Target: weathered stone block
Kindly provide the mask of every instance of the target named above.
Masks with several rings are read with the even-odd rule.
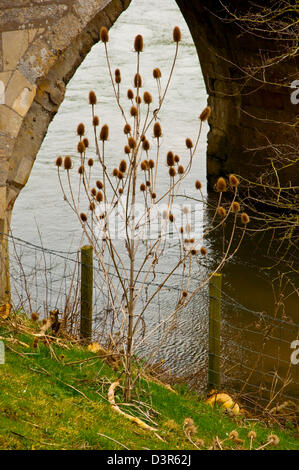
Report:
[[[17,136],[21,126],[22,122],[22,117],[20,116],[14,111],[8,107],[4,105],[0,105],[0,132],[3,132],[4,134],[8,134],[13,137]]]
[[[29,36],[27,31],[19,30],[21,31],[11,31],[3,32],[2,35],[3,61],[3,67],[4,71],[11,70],[15,70],[20,59],[25,52],[28,46],[29,40]]]
[[[21,117],[25,116],[32,103],[35,96],[36,90],[36,86],[31,84],[17,69],[14,73],[8,85],[6,92],[6,104],[16,111]]]

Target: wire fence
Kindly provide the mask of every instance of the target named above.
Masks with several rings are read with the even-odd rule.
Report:
[[[247,407],[266,410],[271,414],[288,416],[292,414],[298,418],[299,402],[299,350],[299,340],[299,325],[283,315],[275,317],[264,312],[255,311],[241,304],[221,290],[221,355],[221,387],[227,391],[234,392]],[[179,301],[181,294],[180,274],[174,275],[163,287],[155,298],[148,311],[140,334],[143,340],[138,352],[144,357],[149,356],[148,351],[155,350],[155,354],[151,356],[152,366],[169,380],[179,380],[187,382],[200,392],[206,390],[208,373],[209,335],[209,304],[211,300],[208,285],[198,292],[187,306],[181,310],[178,316],[166,322],[172,304]],[[71,334],[79,335],[78,326],[80,322],[80,250],[66,252],[47,248],[9,235],[12,305],[15,312],[39,313],[41,317],[47,317],[51,310],[58,309],[62,314],[64,323]],[[93,338],[106,346],[111,339],[117,337],[117,323],[113,317],[104,276],[97,259],[94,259],[94,273]],[[145,295],[141,300],[141,307],[145,305],[152,289],[160,284],[162,278],[166,273],[157,269],[154,275],[144,287]],[[162,325],[147,338],[146,330],[156,325]],[[108,265],[109,275],[116,275],[112,266]],[[198,282],[196,276],[191,276],[192,283]]]

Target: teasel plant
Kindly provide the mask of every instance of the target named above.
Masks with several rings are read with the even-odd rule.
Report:
[[[86,237],[94,249],[106,288],[113,329],[110,333],[110,341],[117,349],[122,359],[124,379],[124,398],[128,403],[131,399],[131,394],[143,368],[151,361],[170,330],[173,321],[199,291],[206,285],[213,274],[221,270],[225,262],[231,258],[237,250],[245,234],[249,218],[245,213],[241,214],[240,206],[237,200],[239,180],[232,174],[228,181],[220,177],[215,188],[219,197],[212,223],[200,234],[193,235],[192,216],[187,207],[182,207],[179,217],[175,210],[179,193],[186,177],[191,171],[198,147],[202,128],[212,112],[208,106],[200,113],[198,131],[193,143],[190,137],[186,139],[186,155],[182,158],[170,149],[165,157],[161,153],[163,130],[159,115],[164,104],[169,86],[174,72],[181,40],[181,30],[177,27],[173,28],[174,57],[164,89],[161,80],[162,73],[158,67],[152,70],[158,97],[155,103],[152,93],[143,89],[143,80],[141,72],[141,62],[144,45],[143,36],[137,35],[134,41],[134,51],[136,55],[136,68],[132,76],[133,89],[123,91],[121,72],[118,68],[113,72],[109,55],[109,32],[104,26],[99,33],[105,49],[108,72],[116,102],[123,120],[122,133],[126,141],[118,165],[113,168],[109,163],[109,126],[96,114],[97,97],[94,91],[90,91],[89,98],[94,141],[95,155],[89,156],[92,152],[85,134],[85,126],[82,122],[77,126],[79,164],[76,178],[72,159],[68,156],[57,158],[56,163],[60,185],[65,200],[76,215]],[[196,288],[191,289],[191,277],[195,268],[202,268],[208,253],[205,243],[209,233],[222,228],[229,217],[233,219],[232,228],[228,238],[223,230],[223,252],[221,261],[211,274],[205,269],[206,276],[198,281]],[[165,319],[148,327],[145,316],[157,297],[174,275],[180,275],[178,294]],[[168,235],[175,233],[178,241],[176,245],[176,258],[166,273],[158,273],[157,267],[168,254]],[[139,361],[137,356],[141,346],[160,329],[164,330],[158,345],[147,356],[146,360]],[[114,233],[115,214],[119,214],[123,225],[121,237]],[[231,200],[226,210],[221,205],[223,194],[231,191]],[[234,236],[237,226],[241,226],[242,234],[237,244],[234,244]],[[195,189],[203,200],[201,181],[195,180]],[[154,226],[156,230],[154,238],[150,236]],[[167,187],[158,181],[168,181]]]

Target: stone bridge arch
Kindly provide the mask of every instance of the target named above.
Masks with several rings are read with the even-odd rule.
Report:
[[[8,262],[6,242],[1,235],[8,232],[14,202],[27,181],[36,156],[50,123],[64,98],[66,85],[93,45],[99,41],[99,30],[104,25],[109,28],[129,5],[132,0],[14,0],[0,0],[0,202],[0,236],[1,246],[0,305],[8,294],[8,278],[4,264]],[[232,172],[247,174],[256,172],[255,161],[260,166],[263,161],[256,151],[250,158],[246,152],[247,148],[257,147],[261,136],[269,138],[278,134],[271,120],[294,122],[297,112],[290,102],[288,89],[271,86],[258,87],[254,84],[241,82],[239,70],[246,64],[258,65],[259,61],[259,50],[265,46],[264,41],[241,35],[234,25],[223,22],[218,16],[220,3],[213,0],[173,0],[177,3],[189,27],[197,49],[212,111],[208,138],[207,171],[209,182],[213,183],[215,177]]]

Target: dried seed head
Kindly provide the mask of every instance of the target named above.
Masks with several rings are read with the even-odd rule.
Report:
[[[171,167],[174,165],[174,155],[172,151],[169,151],[167,154],[167,165]]]
[[[232,212],[234,213],[238,213],[240,210],[240,204],[236,201],[234,201],[232,205]]]
[[[134,87],[137,88],[141,88],[142,86],[142,78],[140,74],[138,73],[136,73],[134,79]]]
[[[153,71],[153,76],[156,80],[157,79],[161,78],[161,72],[159,68],[154,68]]]
[[[116,69],[115,72],[115,82],[118,84],[122,83],[121,82],[121,74],[119,69]]]
[[[77,147],[78,152],[81,154],[85,152],[85,146],[83,142],[84,141],[79,141]]]
[[[115,178],[116,177],[118,176],[118,171],[120,171],[116,168],[114,168],[112,174]]]
[[[94,116],[93,119],[93,126],[97,127],[99,124],[99,117],[98,116]]]
[[[169,173],[170,177],[174,178],[176,175],[176,171],[174,167],[170,167],[169,169]]]
[[[81,213],[80,215],[81,221],[85,223],[87,220],[87,215],[85,213]]]
[[[185,289],[182,293],[182,297],[186,298],[188,295],[188,293]]]
[[[195,243],[195,239],[193,238],[191,238],[190,241],[190,243]]]
[[[237,177],[233,174],[230,174],[229,177],[229,182],[232,187],[237,187],[239,185],[239,181]]]
[[[197,254],[197,250],[196,249],[192,249],[191,252],[192,255],[196,255]]]
[[[143,182],[140,186],[140,191],[144,192],[146,189],[146,187],[144,183]]]
[[[194,424],[194,422],[192,418],[191,417],[189,418],[185,418],[184,422],[184,426],[193,426]]]
[[[102,126],[100,133],[100,140],[103,141],[103,142],[108,140],[109,134],[109,128],[107,124],[106,124]]]
[[[143,150],[148,151],[150,148],[150,144],[148,140],[146,139],[145,139],[142,144],[142,146]]]
[[[81,176],[84,172],[84,166],[81,165],[78,169],[78,172]]]
[[[151,182],[147,180],[146,182],[146,186],[149,187],[151,186]]]
[[[137,106],[132,106],[130,110],[130,112],[131,116],[136,117],[138,113],[138,111],[136,107]]]
[[[124,160],[123,160],[120,162],[119,169],[122,173],[126,173],[127,167],[127,162]]]
[[[181,32],[179,27],[177,25],[175,28],[174,26],[173,33],[173,38],[174,42],[176,42],[177,43],[181,41]]]
[[[245,213],[245,212],[241,214],[241,222],[245,225],[247,225],[249,223],[250,219],[247,213]]]
[[[223,177],[219,177],[221,178],[218,178],[216,185],[216,191],[219,192],[225,192],[227,188],[227,185],[225,179]]]
[[[178,168],[178,172],[180,175],[184,174],[184,168],[181,164]]]
[[[57,157],[55,164],[57,167],[61,167],[63,162],[63,160],[61,156]]]
[[[155,167],[155,163],[151,158],[148,162],[149,168],[152,169]]]
[[[77,127],[77,136],[78,134],[81,138],[84,135],[85,131],[85,127],[83,123],[79,123]]]
[[[71,157],[67,155],[66,157],[65,155],[64,162],[64,169],[68,171],[69,170],[72,168],[72,162]]]
[[[124,148],[124,153],[128,155],[129,153],[130,155],[131,150],[129,146],[127,144]]]
[[[97,193],[96,188],[92,188],[91,191],[92,196],[94,196],[95,197]]]
[[[201,182],[198,180],[197,179],[195,183],[195,187],[197,190],[201,190],[202,186]]]
[[[146,139],[146,137],[143,133],[140,138],[141,142],[144,142]]]
[[[131,132],[131,128],[130,124],[126,123],[128,124],[125,124],[124,129],[124,134],[129,134]]]
[[[162,135],[162,131],[161,126],[159,122],[155,122],[153,129],[155,139],[156,138],[160,138]]]
[[[123,188],[119,188],[118,192],[119,192],[120,195],[122,195],[124,191],[124,189]]]
[[[190,149],[193,147],[193,143],[191,139],[189,138],[187,138],[186,141],[186,146],[189,150]]]
[[[107,28],[103,26],[100,31],[100,40],[105,43],[107,43],[109,40],[109,36]]]
[[[202,246],[200,249],[200,251],[201,255],[205,256],[207,253],[207,252],[206,248]]]
[[[129,137],[128,142],[129,146],[131,149],[135,149],[137,144],[136,145],[136,141],[133,137]]]
[[[229,437],[231,440],[235,440],[239,438],[239,433],[235,430],[234,430],[230,432]]]
[[[141,170],[144,171],[146,171],[148,168],[148,163],[145,159],[143,162],[142,160],[140,167],[141,165]]]
[[[117,176],[119,180],[123,180],[124,176],[124,174],[120,171],[118,171],[118,175]]]
[[[140,96],[136,96],[135,100],[137,104],[141,104],[142,102],[142,100]]]
[[[93,212],[95,210],[95,206],[94,202],[91,202],[89,206],[89,210]]]
[[[129,100],[133,100],[134,96],[134,94],[132,90],[130,89],[128,89],[127,94],[127,96]]]
[[[39,315],[37,313],[33,312],[31,314],[31,318],[34,322],[38,320],[39,319]]]
[[[88,138],[84,138],[83,141],[83,142],[85,146],[85,148],[88,148],[89,146],[89,142]]]
[[[94,161],[91,157],[88,161],[88,166],[91,167],[94,165]]]
[[[134,46],[135,51],[139,53],[143,51],[143,38],[140,34],[135,37]]]
[[[249,430],[248,437],[249,438],[253,440],[256,439],[257,435],[257,433],[255,431],[251,430],[250,432]]]
[[[202,121],[206,121],[209,117],[211,112],[211,108],[208,106],[206,107],[205,107],[203,111],[201,113],[199,117],[200,120]]]
[[[94,91],[90,91],[89,94],[89,104],[91,105],[95,105],[97,102],[97,97]]]
[[[173,214],[171,212],[168,217],[170,222],[173,223],[175,219]]]
[[[217,211],[218,215],[222,218],[225,218],[226,215],[226,211],[224,207],[220,206]]]
[[[151,194],[151,198],[154,199],[156,199],[157,195],[156,197],[156,193],[152,192]]]
[[[178,163],[180,161],[180,157],[177,155],[175,155],[174,158],[175,163]]]
[[[144,97],[143,95],[144,102],[148,105],[150,105],[152,102],[152,97],[150,93],[146,91],[145,93],[144,91]]]
[[[103,193],[100,191],[98,191],[96,195],[96,199],[98,203],[99,201],[99,203],[103,201]]]
[[[96,185],[99,190],[101,190],[103,187],[103,183],[102,182],[98,180],[97,182],[96,180]]]

